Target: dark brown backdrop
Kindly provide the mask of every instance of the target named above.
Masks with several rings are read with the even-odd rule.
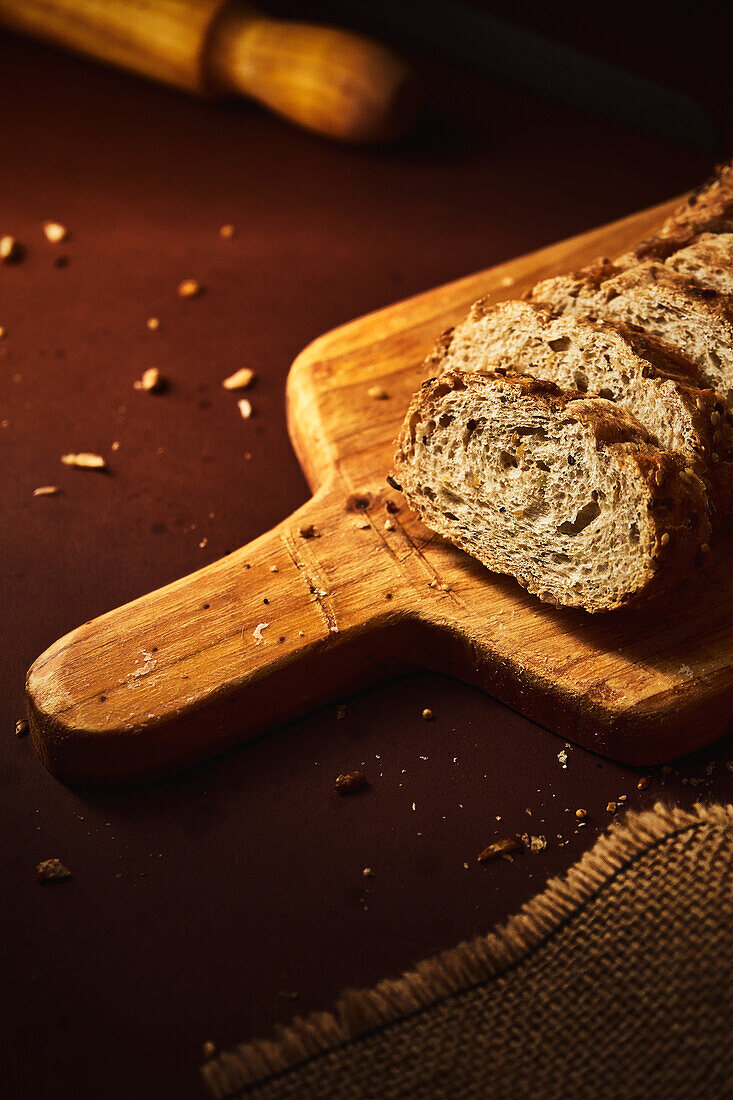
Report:
[[[639,793],[636,774],[573,748],[561,770],[558,739],[460,683],[421,674],[349,698],[343,720],[330,707],[177,779],[112,795],[69,791],[48,776],[11,728],[23,709],[23,671],[44,647],[79,622],[183,575],[258,534],[301,503],[308,493],[286,437],[282,398],[287,367],[301,347],[324,330],[384,304],[666,198],[703,178],[711,159],[494,83],[485,73],[422,54],[433,112],[420,134],[398,149],[375,151],[329,146],[245,105],[209,105],[7,36],[0,39],[0,233],[12,233],[28,245],[24,263],[0,268],[0,460],[2,464],[1,804],[3,852],[0,923],[2,1006],[0,1074],[8,1096],[60,1099],[201,1096],[197,1070],[202,1040],[227,1043],[265,1033],[296,1011],[327,1006],[343,986],[370,983],[496,923],[579,855],[607,822],[606,803],[624,793],[637,806],[664,794],[685,804],[700,795],[729,798],[731,744],[686,762]],[[548,851],[480,869],[475,854],[496,836],[526,830],[549,837]],[[244,364],[258,371],[254,418],[243,422],[219,381]],[[683,79],[714,105],[726,94],[724,71],[687,56]],[[58,456],[74,450],[100,451],[110,458],[110,476],[63,469]],[[361,764],[373,784],[366,793],[339,801],[332,792],[336,773]],[[58,856],[73,870],[73,881],[54,888],[33,881],[37,861]],[[635,5],[639,15],[628,58],[636,66],[655,34],[651,6]],[[132,381],[153,364],[171,378],[171,392],[158,398],[134,392]],[[58,219],[71,229],[68,244],[51,247],[39,231],[45,218]],[[206,293],[191,303],[176,298],[176,282],[189,275],[202,280]],[[668,50],[685,46],[668,27],[663,77],[674,73]],[[59,497],[34,499],[33,488],[50,482],[63,488]],[[225,221],[237,226],[233,241],[221,241],[217,231]],[[589,825],[575,832],[575,808],[589,810]],[[423,706],[434,708],[435,723],[420,720]],[[156,333],[145,328],[151,314],[162,321]]]

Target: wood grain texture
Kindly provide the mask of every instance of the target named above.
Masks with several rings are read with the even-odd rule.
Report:
[[[28,695],[34,744],[46,767],[69,783],[113,783],[153,777],[211,755],[361,684],[417,666],[442,671],[474,684],[561,735],[620,761],[649,764],[672,759],[728,732],[733,698],[733,631],[730,538],[718,537],[715,567],[703,577],[690,580],[668,603],[601,616],[547,606],[527,595],[512,579],[495,575],[427,530],[385,481],[397,431],[412,393],[423,379],[423,359],[441,330],[458,320],[477,296],[514,297],[539,279],[580,265],[600,255],[615,255],[652,230],[671,207],[666,204],[371,314],[319,338],[298,357],[289,374],[287,399],[290,435],[315,495],[306,505],[276,528],[225,559],[73,631],[40,656],[28,675]],[[368,395],[375,384],[387,391],[387,400]]]

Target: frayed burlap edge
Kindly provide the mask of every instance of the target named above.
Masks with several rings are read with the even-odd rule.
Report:
[[[201,1068],[206,1083],[216,1100],[232,1098],[245,1089],[327,1051],[385,1025],[404,1018],[449,995],[462,992],[506,971],[542,943],[632,861],[667,838],[704,825],[733,828],[733,806],[695,806],[691,812],[657,803],[650,811],[630,812],[612,825],[564,876],[551,880],[540,894],[525,904],[519,912],[492,932],[422,962],[398,979],[385,979],[371,989],[344,992],[332,1012],[316,1012],[276,1029],[276,1039],[252,1041],[225,1052]]]

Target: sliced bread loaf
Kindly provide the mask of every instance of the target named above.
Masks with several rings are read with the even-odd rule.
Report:
[[[645,332],[659,337],[680,350],[696,365],[707,386],[720,392],[729,405],[733,405],[733,300],[712,290],[699,286],[662,263],[651,261],[621,272],[609,265],[541,282],[528,293],[529,300],[544,307],[555,316],[567,313],[634,325]]]
[[[733,233],[703,233],[691,244],[675,252],[666,260],[665,265],[681,275],[706,288],[713,289],[722,294],[729,295],[733,294]]]
[[[641,242],[616,262],[624,268],[646,260],[663,260],[679,249],[690,243],[701,233],[733,233],[733,160],[718,166],[714,175],[694,191],[666,220],[657,234]]]
[[[610,401],[562,392],[554,383],[501,372],[448,372],[426,383],[411,403],[397,445],[393,475],[425,523],[495,571],[515,576],[521,585],[547,602],[599,612],[621,607],[668,588],[691,570],[698,556],[707,554],[710,529],[704,485],[678,455],[658,450],[636,418]]]
[[[519,300],[492,305],[488,300],[475,303],[466,320],[441,340],[431,359],[429,370],[487,370],[500,364],[539,378],[551,380],[561,387],[601,396],[630,409],[663,449],[680,451],[700,476],[707,477],[709,458],[714,449],[711,413],[724,408],[715,391],[694,389],[704,382],[695,366],[659,339],[645,335],[619,323],[618,327],[570,315],[553,318],[545,310]]]

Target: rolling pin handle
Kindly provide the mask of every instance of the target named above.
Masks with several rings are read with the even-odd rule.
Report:
[[[358,34],[329,27],[282,21],[261,16],[237,4],[224,8],[210,31],[206,50],[209,78],[215,92],[243,93],[303,127],[332,138],[357,143],[381,142],[395,139],[407,131],[415,120],[420,101],[414,72],[390,50]]]

